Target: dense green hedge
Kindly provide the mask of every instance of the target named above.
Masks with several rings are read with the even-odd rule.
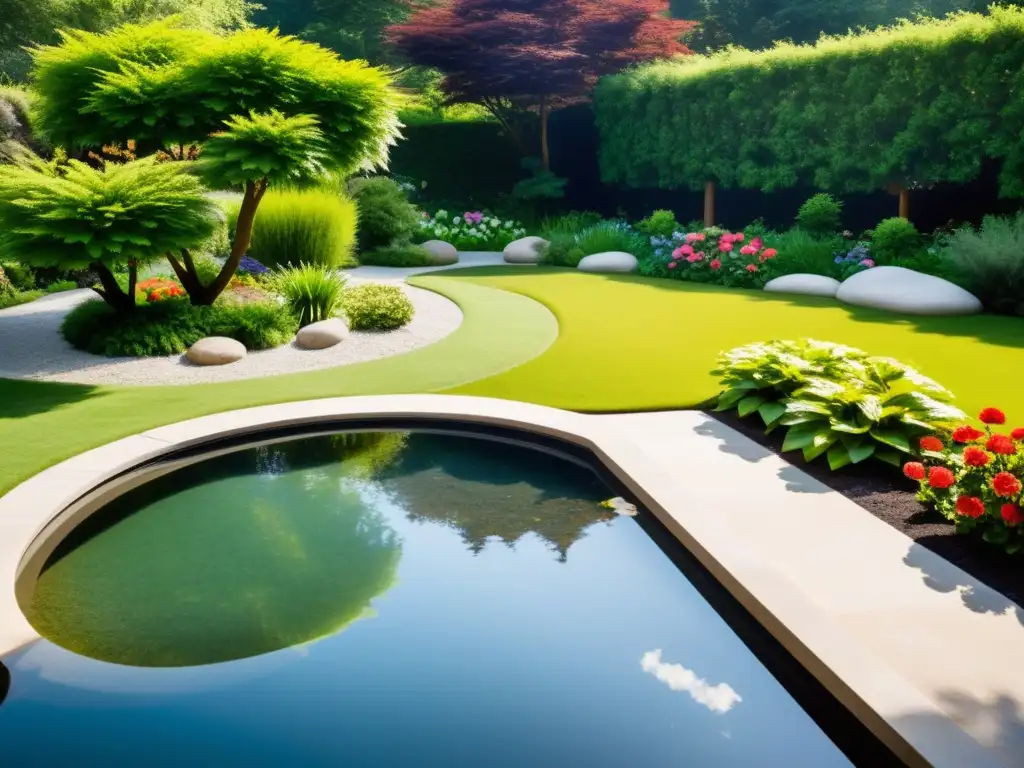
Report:
[[[526,175],[521,166],[521,157],[513,142],[502,133],[500,125],[495,122],[479,122],[446,121],[435,123],[409,125],[401,130],[406,139],[391,150],[390,168],[393,174],[409,178],[416,183],[426,182],[425,199],[455,206],[476,204],[485,207],[493,204],[501,195],[510,193],[515,183]]]
[[[805,184],[842,192],[868,191],[899,183],[908,187],[940,181],[963,183],[977,177],[984,157],[1002,159],[1001,194],[1024,197],[1024,98],[1024,10],[1001,8],[988,15],[968,14],[820,41],[814,46],[781,45],[762,53],[736,50],[643,66],[603,80],[597,88],[595,105],[601,138],[602,177],[608,182],[632,186],[699,189],[709,179],[726,186],[770,190]]]

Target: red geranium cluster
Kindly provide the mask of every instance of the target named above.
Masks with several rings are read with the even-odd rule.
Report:
[[[1024,428],[1013,429],[1009,434],[993,431],[1006,423],[1006,415],[997,408],[986,408],[978,415],[984,430],[964,424],[952,432],[949,445],[936,436],[925,437],[920,442],[921,458],[935,462],[929,466],[923,462],[908,462],[903,469],[905,476],[919,483],[919,499],[934,506],[949,519],[956,523],[958,531],[981,530],[986,541],[1001,545],[1011,554],[1024,548],[1024,498]]]
[[[147,302],[153,303],[167,299],[180,297],[185,295],[184,289],[176,282],[172,280],[164,278],[150,278],[137,284],[136,290],[144,296]]]

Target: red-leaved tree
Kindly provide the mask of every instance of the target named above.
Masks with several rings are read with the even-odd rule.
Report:
[[[542,165],[549,170],[547,127],[550,110],[588,98],[597,79],[636,62],[691,52],[680,40],[695,23],[668,17],[668,0],[448,0],[441,5],[418,11],[407,22],[390,27],[386,38],[398,53],[413,64],[439,69],[445,76],[443,88],[451,103],[477,103],[489,110],[526,153],[526,143],[516,119],[525,110],[536,110],[540,117]]]

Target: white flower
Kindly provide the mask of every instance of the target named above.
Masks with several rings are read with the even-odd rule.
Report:
[[[440,219],[446,219],[448,216],[448,212],[443,209],[436,211],[435,218]]]
[[[490,218],[487,223],[492,227],[496,227],[500,226],[500,222],[499,220],[495,218]]]
[[[452,220],[453,224],[459,224],[462,219],[458,216],[454,216]]]
[[[510,220],[504,223],[504,227],[507,229],[514,229],[514,222]]]

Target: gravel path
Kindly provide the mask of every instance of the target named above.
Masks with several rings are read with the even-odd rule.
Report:
[[[59,327],[64,317],[74,306],[95,296],[91,290],[76,290],[44,297],[28,304],[0,311],[0,377],[92,384],[147,385],[193,384],[244,379],[336,367],[401,354],[436,342],[455,331],[462,322],[462,313],[455,304],[443,296],[403,284],[408,275],[432,271],[437,268],[401,269],[362,267],[346,272],[351,285],[366,282],[399,284],[415,306],[414,320],[403,328],[388,332],[353,332],[348,339],[332,348],[316,351],[303,350],[291,343],[274,349],[249,353],[242,361],[224,366],[203,367],[191,365],[183,355],[151,358],[107,358],[75,350],[60,336]],[[460,253],[460,268],[502,263],[501,254]]]

